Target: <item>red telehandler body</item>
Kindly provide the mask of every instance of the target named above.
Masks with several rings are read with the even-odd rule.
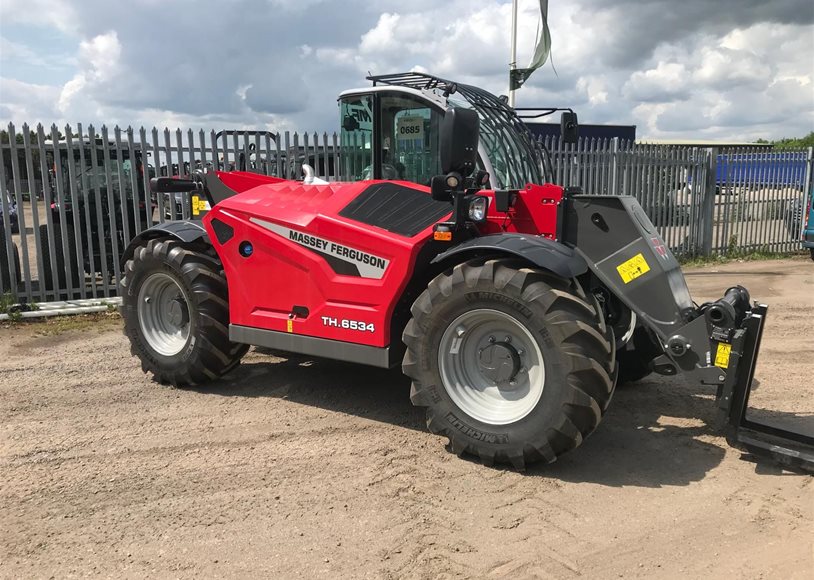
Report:
[[[745,411],[767,307],[752,301],[744,287],[730,287],[718,301],[695,306],[678,263],[634,198],[587,195],[558,186],[524,181],[530,175],[544,182],[546,155],[525,132],[514,111],[486,91],[424,74],[375,76],[373,89],[342,93],[342,164],[357,181],[322,183],[288,181],[247,172],[211,172],[184,179],[154,179],[155,191],[188,195],[195,219],[162,223],[134,239],[124,257],[122,290],[125,330],[144,369],[161,382],[180,386],[202,384],[234,369],[250,345],[389,368],[399,365],[412,380],[411,400],[426,409],[429,429],[448,438],[451,451],[522,468],[533,461],[553,461],[593,432],[608,407],[620,372],[631,377],[653,372],[669,375],[683,374],[716,390],[732,443],[755,454],[768,455],[790,467],[812,469],[811,438],[747,420]],[[573,116],[564,115],[564,133],[572,130]]]

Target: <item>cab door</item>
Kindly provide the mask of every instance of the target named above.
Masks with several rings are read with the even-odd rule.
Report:
[[[410,94],[398,93],[381,93],[378,100],[378,114],[379,124],[377,150],[381,160],[381,179],[410,181],[419,184],[429,186],[432,177],[441,173],[439,152],[440,126],[443,113],[438,109]]]
[[[379,91],[366,94],[349,95],[340,99],[340,179],[351,181],[377,179],[410,181],[418,184],[429,185],[431,178],[440,173],[439,142],[441,121],[444,113],[439,106],[410,93],[395,91]]]

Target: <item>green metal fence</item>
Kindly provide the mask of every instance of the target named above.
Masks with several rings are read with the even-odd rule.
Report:
[[[248,131],[139,130],[88,126],[32,128],[24,124],[19,129],[9,124],[6,139],[0,146],[0,291],[25,302],[114,297],[121,276],[120,259],[128,240],[153,224],[182,217],[189,211],[178,198],[153,195],[149,190],[149,178],[162,175],[185,175],[194,170],[239,169],[292,179],[300,178],[302,163],[312,165],[317,176],[328,181],[342,179],[341,145],[336,134]],[[776,152],[765,148],[722,149],[625,143],[614,140],[584,140],[575,145],[562,145],[554,138],[544,142],[550,153],[555,183],[582,187],[586,194],[635,195],[670,248],[678,255],[708,255],[736,250],[792,251],[798,249],[806,194],[812,186],[812,150]]]

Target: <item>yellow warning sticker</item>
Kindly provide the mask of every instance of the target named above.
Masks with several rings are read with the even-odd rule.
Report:
[[[715,366],[725,369],[728,368],[729,364],[731,349],[731,344],[720,342],[717,348],[715,360]]]
[[[292,333],[293,331],[293,320],[289,319],[287,321],[287,331],[288,333]]]
[[[209,205],[207,201],[202,199],[198,196],[191,196],[191,211],[194,216],[200,215],[201,212],[210,210]]]
[[[617,266],[617,270],[625,284],[629,283],[650,271],[650,268],[642,253],[639,253],[628,260]]]

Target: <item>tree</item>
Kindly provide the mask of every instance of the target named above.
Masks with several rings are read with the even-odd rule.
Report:
[[[804,137],[798,138],[785,138],[773,142],[773,145],[777,148],[790,149],[792,148],[797,149],[801,148],[814,147],[814,131],[812,131]]]

